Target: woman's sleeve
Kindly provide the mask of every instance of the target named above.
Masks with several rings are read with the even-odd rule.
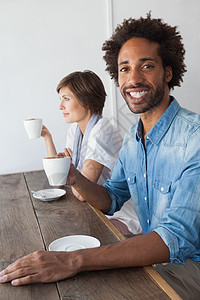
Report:
[[[94,127],[91,132],[88,142],[87,150],[85,158],[85,160],[90,159],[98,162],[108,168],[112,171],[114,165],[118,158],[120,147],[121,149],[122,143],[122,139],[117,129],[114,128],[107,119],[101,119]]]

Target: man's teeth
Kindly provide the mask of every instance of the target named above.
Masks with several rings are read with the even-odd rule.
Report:
[[[139,98],[147,94],[149,92],[145,91],[141,91],[143,92],[130,92],[131,97],[135,98]]]

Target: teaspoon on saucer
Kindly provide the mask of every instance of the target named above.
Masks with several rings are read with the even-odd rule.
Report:
[[[43,198],[45,198],[47,197],[40,192],[38,192],[31,190],[31,193],[34,193],[32,194],[36,193]]]

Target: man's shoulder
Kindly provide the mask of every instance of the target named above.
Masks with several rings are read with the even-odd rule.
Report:
[[[176,123],[180,125],[178,126],[183,126],[186,131],[191,131],[195,130],[200,127],[200,116],[199,114],[192,111],[184,108],[180,108],[180,109],[177,114],[177,118],[175,120]]]
[[[185,146],[187,145],[190,138],[193,137],[196,142],[197,137],[198,138],[199,138],[200,132],[200,115],[187,109],[183,108],[180,107],[168,130],[166,136],[165,134],[164,140],[165,144],[177,145],[186,147]]]
[[[191,123],[192,124],[200,124],[200,114],[199,114],[188,109],[184,108],[181,107],[178,113],[178,116],[182,118],[187,122]]]

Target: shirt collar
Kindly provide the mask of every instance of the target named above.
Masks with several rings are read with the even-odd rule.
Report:
[[[171,102],[171,103],[163,114],[153,127],[148,133],[147,135],[149,140],[155,144],[158,144],[163,137],[166,132],[170,126],[174,118],[178,112],[180,108],[180,106],[177,101],[173,96],[170,96]],[[143,125],[141,119],[139,119],[138,124],[136,135],[136,140],[138,141],[142,136],[143,129]]]

